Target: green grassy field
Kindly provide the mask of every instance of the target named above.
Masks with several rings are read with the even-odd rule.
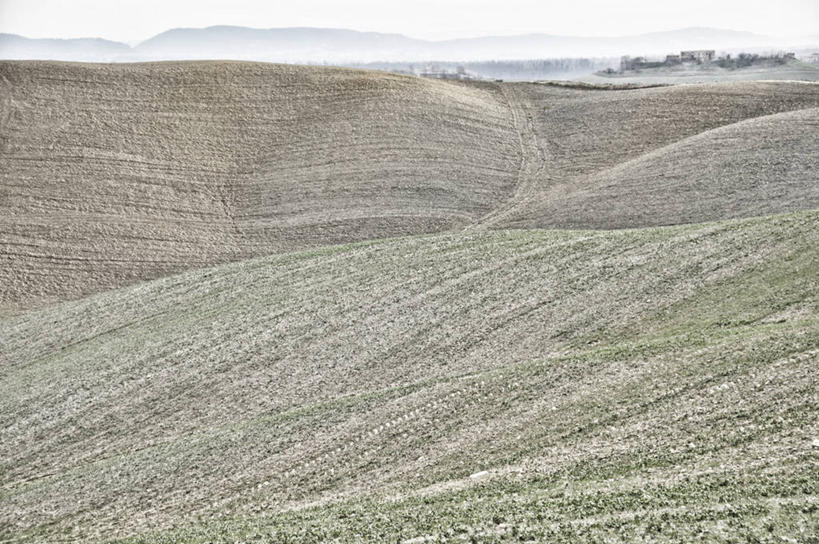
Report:
[[[683,226],[611,231],[532,230],[447,233],[334,246],[255,259],[171,276],[0,319],[0,540],[12,542],[494,542],[498,541],[613,542],[817,542],[819,427],[819,212],[806,212]]]

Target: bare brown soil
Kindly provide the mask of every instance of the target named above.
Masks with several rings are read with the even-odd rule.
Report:
[[[684,223],[810,209],[819,197],[814,108],[819,107],[819,85],[793,82],[742,82],[650,88],[591,88],[531,83],[454,83],[355,70],[218,62],[94,65],[36,62],[0,62],[0,263],[0,312],[15,312],[193,268],[327,244],[468,228],[545,227],[614,228]]]
[[[519,152],[507,102],[494,86],[466,86],[374,72],[243,63],[204,62],[119,65],[83,65],[63,63],[0,62],[0,264],[0,310],[79,296],[186,269],[309,246],[444,230],[463,226],[486,214],[515,189]]]

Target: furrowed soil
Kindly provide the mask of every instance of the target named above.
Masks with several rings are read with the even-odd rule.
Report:
[[[440,231],[463,226],[488,213],[514,190],[519,160],[517,137],[504,96],[493,86],[464,86],[374,72],[244,63],[168,63],[125,65],[83,65],[58,63],[2,62],[0,68],[4,144],[0,148],[0,253],[3,263],[0,285],[0,304],[19,307],[34,302],[70,298],[185,269],[299,248],[391,236]]]
[[[512,199],[504,215],[488,220],[490,225],[520,228],[619,228],[668,225],[816,208],[819,188],[817,181],[819,141],[816,137],[819,84],[800,82],[723,83],[623,89],[607,86],[597,89],[538,84],[508,84],[508,92],[516,94],[530,116],[524,182],[530,184],[525,196]],[[800,204],[793,201],[795,195],[808,199]]]
[[[457,83],[354,70],[227,62],[156,63],[103,65],[0,61],[0,297],[0,311],[9,314],[185,270],[281,252],[384,237],[481,228],[619,228],[726,219],[814,208],[818,197],[816,119],[819,84],[788,82],[744,82],[606,91],[535,84]]]
[[[2,376],[0,383],[0,527],[12,541],[97,541],[143,534],[137,541],[393,541],[421,536],[511,538],[513,533],[542,538],[680,541],[707,534],[714,540],[804,538],[815,529],[817,479],[815,439],[819,352],[819,212],[801,213],[690,226],[614,231],[506,231],[424,236],[333,247],[247,261],[179,275],[0,320]]]
[[[793,82],[735,82],[660,87],[438,81],[355,70],[227,62],[90,65],[42,62],[0,62],[0,542],[164,543],[335,542],[750,542],[815,544],[819,533],[819,138],[819,84]]]

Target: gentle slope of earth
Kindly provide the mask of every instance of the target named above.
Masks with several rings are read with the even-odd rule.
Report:
[[[607,91],[531,84],[459,83],[344,69],[224,62],[93,65],[29,62],[1,62],[0,77],[0,313],[13,313],[177,272],[286,251],[376,238],[489,227],[614,228],[716,220],[812,208],[819,195],[815,124],[819,85],[793,82],[753,82]],[[798,167],[787,167],[798,153]],[[641,213],[628,212],[637,201]]]
[[[0,533],[14,541],[102,540],[145,533],[138,542],[289,541],[393,541],[423,536],[489,540],[539,538],[676,541],[707,540],[782,542],[782,537],[803,541],[815,532],[819,482],[816,465],[819,341],[819,212],[800,213],[688,226],[615,231],[504,231],[431,235],[324,248],[240,262],[152,281],[0,320],[0,422]]]
[[[615,86],[443,82],[364,71],[227,62],[94,65],[0,61],[0,542],[434,542],[438,541],[661,542],[815,542],[819,509],[819,139],[819,84],[792,82],[744,82],[627,89]]]
[[[172,63],[117,65],[0,62],[0,221],[0,306],[27,307],[38,302],[70,298],[181,270],[287,250],[380,237],[440,231],[468,224],[488,213],[514,190],[519,155],[517,137],[506,100],[498,89],[353,70],[244,63]]]
[[[703,222],[717,218],[749,217],[793,210],[819,208],[819,107],[754,118],[703,132],[589,175],[551,187],[523,212],[533,218],[528,223],[541,227],[549,226],[595,228],[617,228]]]
[[[508,91],[528,114],[524,134],[524,165],[518,191],[501,214],[496,209],[488,224],[495,226],[523,228],[623,228],[726,219],[812,208],[819,194],[815,111],[801,111],[819,107],[819,84],[790,82],[744,82],[611,90],[582,89],[546,84],[508,84]],[[807,202],[793,202],[794,192],[801,193]],[[691,187],[702,187],[706,177],[708,187],[699,193]],[[793,117],[769,117],[794,111]],[[667,179],[669,172],[676,177],[672,182]]]

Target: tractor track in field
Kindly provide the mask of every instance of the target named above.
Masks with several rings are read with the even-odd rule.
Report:
[[[498,224],[511,215],[518,209],[524,206],[537,195],[541,180],[548,160],[535,130],[534,107],[519,93],[514,85],[506,85],[500,84],[498,88],[507,103],[518,137],[520,156],[520,162],[517,175],[517,182],[515,190],[509,199],[470,226],[465,230],[478,230],[488,228]]]

